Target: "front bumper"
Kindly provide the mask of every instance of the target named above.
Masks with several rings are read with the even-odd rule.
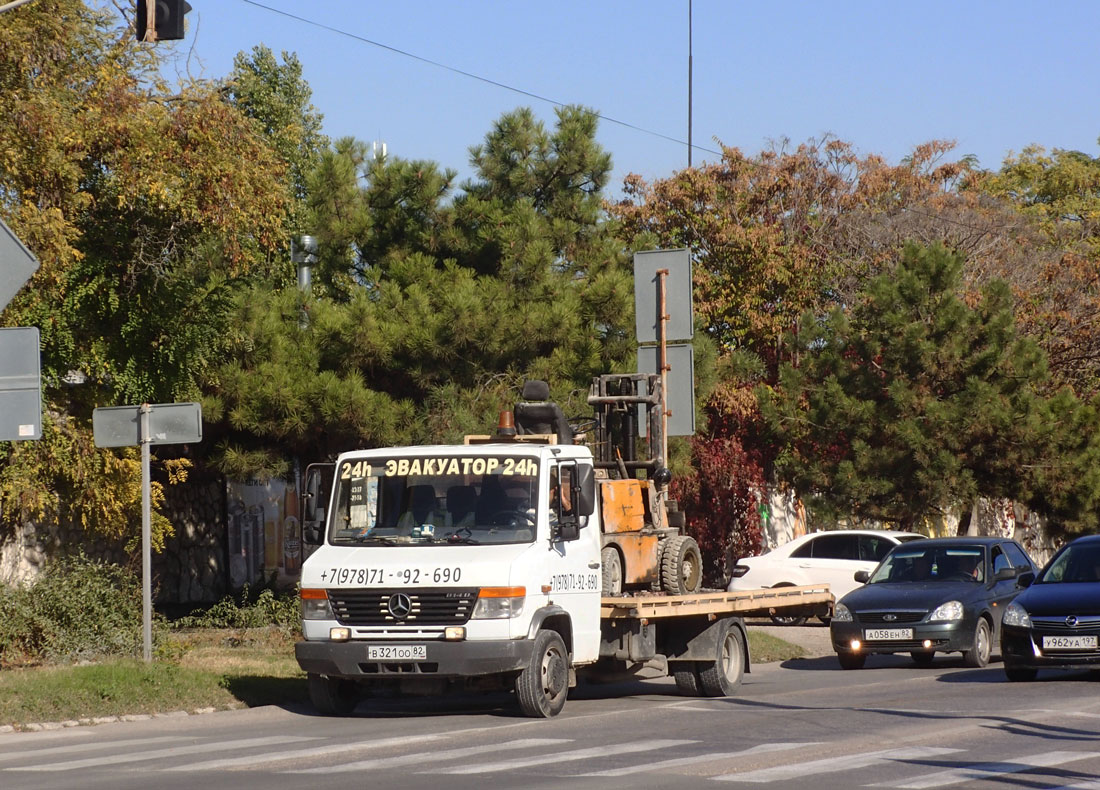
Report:
[[[1062,668],[1067,669],[1100,667],[1100,650],[1048,651],[1041,647],[1044,635],[1065,635],[1064,631],[1057,634],[1050,632],[1045,633],[1040,629],[1021,628],[1016,626],[1002,625],[1001,642],[1001,651],[1003,660],[1014,667],[1041,669],[1042,668]]]
[[[332,642],[328,641],[301,641],[295,644],[295,655],[299,665],[305,672],[328,676],[354,679],[412,677],[418,676],[439,678],[490,675],[518,671],[529,665],[532,654],[533,641],[526,639],[513,640],[467,641],[450,642],[436,641],[426,642],[426,658],[400,662],[369,660],[367,647],[371,645],[392,645],[393,642],[369,641]],[[401,644],[415,643],[419,640],[409,640]]]
[[[867,639],[866,630],[873,628],[883,628],[881,625],[869,626],[857,622],[837,622],[834,618],[829,625],[834,650],[838,652],[852,652],[851,644],[854,639],[860,642],[859,653],[882,654],[919,651],[960,652],[972,649],[976,620],[965,619],[959,621],[926,623],[907,623],[896,628],[912,629],[912,638],[883,640]]]

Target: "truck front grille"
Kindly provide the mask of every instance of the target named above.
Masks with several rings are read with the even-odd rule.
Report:
[[[410,591],[406,589],[329,589],[328,595],[336,620],[343,625],[359,627],[400,624],[445,626],[463,624],[470,618],[478,593],[477,589],[463,589],[448,588]]]

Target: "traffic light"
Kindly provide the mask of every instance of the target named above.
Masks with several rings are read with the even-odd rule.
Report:
[[[137,0],[135,24],[137,40],[145,42],[148,32],[147,26],[148,20],[148,2],[155,2],[155,20],[150,41],[171,40],[180,40],[184,38],[184,17],[192,8],[186,0]]]

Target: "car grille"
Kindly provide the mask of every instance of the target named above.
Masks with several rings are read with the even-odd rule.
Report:
[[[478,594],[478,589],[407,590],[403,589],[329,589],[328,595],[336,620],[345,626],[369,626],[403,624],[418,625],[450,625],[463,624],[469,619]],[[407,597],[407,601],[403,599],[395,600],[400,596]],[[403,614],[407,606],[408,614]]]
[[[1078,616],[1076,625],[1072,626],[1067,624],[1065,616],[1050,617],[1046,616],[1030,616],[1034,630],[1052,634],[1078,634],[1087,635],[1096,634],[1100,635],[1100,616]]]
[[[917,611],[873,611],[871,612],[858,612],[857,615],[860,622],[864,624],[877,624],[894,625],[919,622],[926,616],[927,612]]]

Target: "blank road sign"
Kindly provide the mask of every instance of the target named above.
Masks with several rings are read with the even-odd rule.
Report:
[[[691,339],[693,335],[692,275],[690,254],[687,249],[645,251],[635,253],[634,262],[636,325],[637,343],[659,342],[658,322],[660,318],[658,278],[658,270],[668,269],[668,274],[665,278],[665,309],[668,320],[665,327],[665,341]]]
[[[42,423],[39,331],[37,327],[0,328],[0,440],[8,441],[41,439]]]
[[[689,344],[672,344],[666,346],[666,360],[670,368],[666,378],[667,387],[666,396],[667,406],[671,413],[668,420],[668,436],[694,435],[695,429],[693,347]],[[643,346],[638,348],[637,363],[638,373],[659,374],[659,346]],[[640,435],[645,436],[646,424],[645,419],[638,419]]]
[[[39,267],[38,261],[4,222],[0,219],[0,309],[3,309]]]
[[[149,414],[150,444],[167,444],[190,443],[201,441],[202,435],[201,406],[197,402],[158,404],[151,405]],[[140,406],[99,407],[93,410],[93,431],[95,444],[100,447],[135,446],[141,444],[140,425]]]

